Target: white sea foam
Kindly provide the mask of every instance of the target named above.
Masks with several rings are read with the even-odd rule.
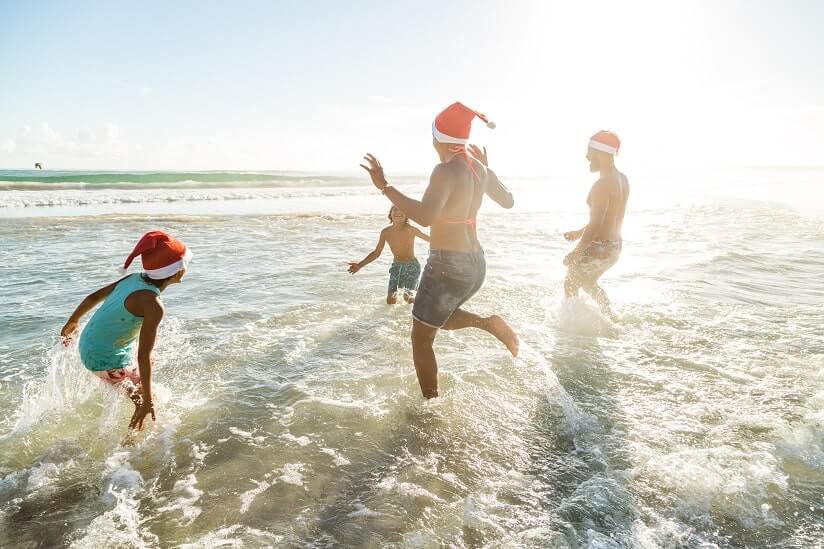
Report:
[[[346,514],[346,516],[352,518],[361,518],[378,517],[382,514],[370,509],[364,505],[358,502],[354,502],[352,506],[356,509]]]
[[[303,472],[305,467],[303,463],[286,463],[282,469],[282,473],[277,479],[287,484],[291,484],[297,486],[303,486],[304,482]]]
[[[321,448],[320,450],[321,452],[330,456],[333,458],[333,463],[337,466],[343,466],[351,464],[351,462],[336,450],[332,448]]]
[[[484,205],[478,230],[489,264],[485,285],[465,306],[475,314],[502,314],[521,335],[521,354],[515,361],[497,341],[478,329],[441,333],[436,340],[442,397],[423,403],[411,359],[409,307],[384,307],[388,253],[355,276],[347,275],[345,261],[363,258],[385,223],[386,199],[366,185],[323,197],[301,188],[56,191],[37,200],[114,200],[111,204],[3,208],[0,219],[0,480],[0,546],[350,546],[395,544],[408,546],[575,547],[784,546],[815,547],[821,538],[824,383],[820,277],[824,263],[822,218],[773,203],[697,199],[695,185],[680,199],[654,199],[651,185],[634,187],[621,261],[601,279],[621,319],[611,326],[588,296],[564,301],[562,259],[571,246],[560,234],[584,221],[582,186],[538,182],[532,187],[515,184],[517,208],[504,212]],[[141,232],[156,227],[179,235],[197,257],[183,283],[163,291],[166,313],[156,347],[153,385],[157,419],[122,446],[133,404],[82,369],[75,349],[51,348],[52,337],[84,296],[116,279],[115,269]]]
[[[283,541],[283,536],[272,534],[268,532],[238,524],[220,528],[203,536],[198,540],[192,543],[185,543],[180,545],[180,549],[212,549],[218,547],[233,547],[237,548],[248,547],[263,547],[276,546]]]
[[[256,497],[270,488],[272,484],[267,481],[257,481],[252,479],[251,482],[255,483],[256,487],[246,491],[240,497],[241,501],[240,512],[242,514],[246,513]]]
[[[202,490],[197,489],[197,480],[194,474],[189,474],[188,476],[175,482],[171,495],[172,501],[157,510],[161,513],[171,513],[175,514],[179,511],[182,516],[181,525],[188,525],[198,517],[201,513],[201,507],[195,505],[200,499],[203,494]]]
[[[310,438],[304,435],[297,437],[288,432],[287,432],[280,435],[280,438],[287,441],[292,442],[302,447],[309,445],[312,442]]]

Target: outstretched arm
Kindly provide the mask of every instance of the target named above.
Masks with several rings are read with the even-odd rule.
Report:
[[[354,262],[350,262],[348,272],[354,274],[367,265],[379,257],[380,257],[385,245],[385,235],[384,231],[381,231],[379,241],[375,249],[371,252],[361,261],[356,263]]]
[[[78,306],[72,314],[62,329],[61,334],[64,346],[68,346],[73,336],[77,330],[80,320],[91,310],[106,298],[123,278],[98,290],[87,296]]]
[[[447,168],[443,163],[435,167],[430,178],[430,182],[421,200],[412,199],[390,185],[386,181],[382,167],[377,159],[372,154],[367,154],[365,158],[367,165],[360,164],[370,175],[373,184],[387,196],[392,203],[403,211],[413,221],[425,227],[430,226],[439,216],[441,211],[449,196],[450,189],[446,172]]]
[[[152,420],[156,421],[152,398],[152,386],[151,382],[152,370],[152,353],[156,338],[158,328],[164,314],[164,308],[156,296],[151,296],[140,296],[140,303],[143,314],[143,321],[139,337],[138,358],[138,365],[141,382],[141,393],[142,399],[141,403],[136,409],[131,419],[129,427],[138,430],[142,430],[144,421],[147,415],[151,415]]]
[[[430,236],[426,234],[416,227],[413,227],[413,229],[415,236],[427,242],[430,242]]]

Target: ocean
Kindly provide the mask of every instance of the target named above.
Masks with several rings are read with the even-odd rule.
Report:
[[[562,258],[571,248],[561,234],[586,223],[585,197],[593,175],[504,178],[515,194],[515,208],[505,211],[485,203],[477,229],[489,262],[486,283],[467,308],[481,314],[501,313],[521,335],[521,355],[514,360],[489,334],[471,330],[440,334],[436,340],[442,397],[426,403],[421,397],[410,356],[410,306],[384,304],[390,252],[352,277],[345,262],[363,258],[376,244],[390,204],[359,174],[221,172],[161,173],[0,171],[0,547],[590,547],[595,548],[822,547],[824,535],[824,169],[741,168],[701,172],[628,174],[632,186],[621,261],[602,279],[620,320],[611,324],[587,297],[564,300]],[[157,422],[124,444],[132,404],[83,370],[76,347],[62,348],[57,334],[83,296],[119,278],[118,268],[142,233],[157,227],[183,239],[196,255],[184,282],[163,292],[167,312],[159,334],[154,379]],[[423,192],[426,176],[389,177],[392,183],[415,196]],[[424,261],[428,250],[419,242],[417,256]]]

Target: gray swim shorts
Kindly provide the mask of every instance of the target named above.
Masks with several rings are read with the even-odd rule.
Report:
[[[412,312],[413,318],[424,324],[433,328],[441,328],[453,313],[479,290],[484,282],[486,269],[485,258],[483,250],[476,252],[462,252],[442,250],[431,250],[420,281]]]

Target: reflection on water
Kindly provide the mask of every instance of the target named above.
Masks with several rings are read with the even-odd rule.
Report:
[[[648,205],[629,213],[624,258],[604,282],[622,320],[614,326],[586,299],[562,301],[564,243],[560,235],[575,218],[560,203],[557,210],[486,215],[480,229],[490,265],[487,283],[471,304],[479,312],[501,311],[522,333],[522,355],[514,360],[483,332],[442,333],[437,340],[444,397],[428,403],[421,400],[408,346],[409,307],[382,305],[389,259],[385,257],[354,277],[345,274],[345,262],[374,241],[382,215],[184,216],[17,219],[0,222],[0,440],[0,546],[405,546],[664,547],[813,546],[822,539],[824,472],[824,343],[820,277],[824,259],[824,227],[819,219],[765,203],[695,205]],[[75,349],[63,350],[54,335],[79,299],[117,276],[115,268],[137,234],[155,226],[172,231],[196,250],[197,260],[185,282],[164,294],[168,312],[157,349],[158,421],[127,446],[123,442],[131,405],[82,371]],[[76,247],[92,233],[103,246]]]

